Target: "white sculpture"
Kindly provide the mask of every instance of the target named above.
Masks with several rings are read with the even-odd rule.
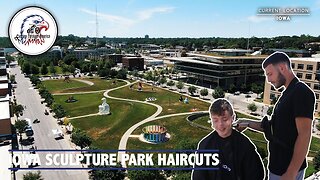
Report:
[[[101,100],[103,101],[101,105],[99,105],[99,114],[102,115],[110,114],[110,106],[107,104],[106,99],[107,98],[102,98]]]

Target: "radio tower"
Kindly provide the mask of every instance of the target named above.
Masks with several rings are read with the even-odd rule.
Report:
[[[96,6],[96,49],[98,45],[98,24],[97,11],[97,3]]]

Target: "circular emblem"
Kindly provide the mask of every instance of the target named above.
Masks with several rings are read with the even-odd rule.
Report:
[[[9,25],[9,36],[12,43],[19,52],[29,55],[38,55],[43,53],[49,50],[53,45],[56,39],[58,32],[57,24],[53,16],[46,10],[42,8],[33,6],[31,7],[26,7],[18,11],[12,18]]]

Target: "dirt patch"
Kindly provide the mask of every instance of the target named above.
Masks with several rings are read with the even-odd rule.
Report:
[[[94,129],[90,129],[88,132],[88,136],[89,134],[90,136],[93,140],[96,140],[100,138],[102,134],[106,133],[110,128],[92,128]]]

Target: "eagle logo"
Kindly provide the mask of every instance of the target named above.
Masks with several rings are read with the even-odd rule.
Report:
[[[58,34],[58,29],[57,24],[53,16],[48,11],[43,8],[35,6],[30,6],[21,9],[13,16],[10,22],[9,27],[9,36],[12,43],[16,49],[24,54],[31,55],[37,55],[42,54],[49,50],[53,45],[55,41]]]
[[[18,34],[15,39],[20,43],[25,45],[29,45],[30,43],[43,44],[45,41],[41,33],[43,29],[46,31],[49,29],[49,24],[47,21],[46,22],[42,16],[35,14],[34,15],[30,15],[26,17],[23,21],[21,25],[20,36]],[[23,35],[26,34],[27,34],[27,36]]]

